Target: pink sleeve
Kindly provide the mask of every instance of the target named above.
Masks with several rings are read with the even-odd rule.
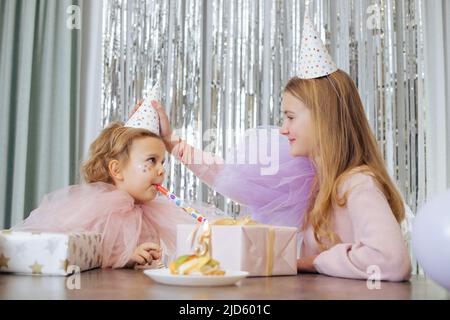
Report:
[[[190,170],[201,180],[207,184],[212,187],[217,176],[224,167],[224,162],[223,158],[219,157],[207,152],[202,151],[193,147],[184,141],[180,141],[172,150],[172,154],[175,158],[181,162]]]
[[[402,235],[401,229],[394,216],[385,196],[370,178],[370,182],[355,187],[350,193],[348,198],[347,207],[354,230],[354,243],[341,243],[322,253],[314,260],[314,265],[319,273],[337,277],[361,279],[378,279],[388,281],[402,281],[410,279],[411,265],[408,250]],[[375,277],[374,272],[379,272],[380,278]]]

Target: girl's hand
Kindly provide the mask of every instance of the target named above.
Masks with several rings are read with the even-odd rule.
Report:
[[[167,114],[164,109],[158,101],[152,101],[151,104],[154,109],[158,112],[159,118],[160,130],[160,134],[166,146],[167,150],[171,153],[173,149],[180,141],[179,137],[173,135],[173,131],[170,124],[169,118]]]
[[[132,117],[132,116],[139,108],[142,105],[143,101],[142,99],[141,101],[139,101],[130,113],[128,117],[128,119]]]
[[[172,134],[172,128],[171,128],[168,116],[164,109],[158,101],[153,100],[151,103],[152,107],[158,112],[159,118],[160,130],[160,134],[163,139],[171,136]]]
[[[315,269],[314,262],[317,256],[310,256],[312,257],[308,257],[302,258],[297,260],[297,268],[298,272],[303,273],[317,273],[317,270]]]
[[[154,260],[158,260],[161,259],[161,250],[160,246],[154,243],[153,243],[147,242],[149,243],[144,243],[138,246],[134,251],[128,263],[129,266],[136,264],[142,265],[149,264]]]

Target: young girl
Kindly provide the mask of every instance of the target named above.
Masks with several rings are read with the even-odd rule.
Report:
[[[284,146],[288,139],[291,156],[296,157],[298,162],[285,155],[280,155],[280,167],[289,169],[280,171],[275,177],[280,183],[274,183],[274,177],[263,177],[251,171],[225,165],[219,158],[209,155],[201,155],[201,151],[194,149],[172,133],[167,116],[161,107],[157,107],[161,121],[161,132],[167,148],[202,180],[221,193],[258,210],[271,209],[264,212],[264,218],[270,222],[269,215],[273,214],[279,224],[302,227],[304,237],[298,267],[299,272],[318,272],[330,276],[359,279],[375,279],[391,281],[409,280],[411,270],[410,257],[399,225],[405,217],[405,210],[402,198],[388,174],[376,142],[364,113],[364,109],[356,87],[350,76],[336,67],[306,14],[303,38],[300,76],[291,78],[284,91],[282,107],[285,117],[280,133],[287,138],[279,151],[284,152]],[[309,178],[312,172],[304,160],[308,157],[315,168],[312,185]],[[210,159],[203,164],[190,162],[190,160],[203,158]],[[253,193],[250,187],[258,187],[257,192],[264,197]],[[280,196],[288,205],[273,199]],[[282,193],[283,188],[291,191]],[[260,218],[257,211],[254,216]],[[297,194],[292,190],[297,187]],[[242,197],[246,193],[251,196]]]
[[[165,174],[164,165],[166,149],[163,142],[159,136],[143,128],[126,127],[120,123],[112,123],[102,131],[96,140],[91,144],[89,159],[82,165],[82,173],[86,183],[61,189],[46,196],[40,206],[32,212],[22,225],[16,226],[14,230],[31,230],[57,232],[90,231],[102,234],[102,267],[110,267],[117,268],[149,265],[161,259],[160,240],[169,254],[174,254],[176,223],[192,223],[192,219],[166,199],[156,198],[157,192],[155,185],[163,183]]]

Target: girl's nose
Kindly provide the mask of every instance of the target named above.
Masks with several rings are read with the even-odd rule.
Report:
[[[165,174],[165,170],[164,166],[161,165],[159,169],[158,170],[158,175],[161,176]]]
[[[286,126],[286,122],[285,121],[279,130],[280,134],[283,135],[288,135],[289,133],[289,132]]]

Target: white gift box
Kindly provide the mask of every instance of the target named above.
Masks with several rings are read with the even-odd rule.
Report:
[[[246,271],[250,273],[250,276],[270,276],[293,275],[297,275],[297,241],[298,229],[290,227],[283,227],[264,225],[211,225],[211,254],[214,259],[220,262],[221,268],[226,270],[241,271]],[[196,225],[177,225],[177,256],[193,254],[194,250],[191,245],[192,243],[192,237],[197,227]],[[197,239],[201,232],[197,232]]]
[[[40,275],[58,275],[65,276],[77,272],[96,268],[101,266],[101,234],[87,232],[77,233],[59,233],[14,231],[4,230],[0,232],[0,272]]]

